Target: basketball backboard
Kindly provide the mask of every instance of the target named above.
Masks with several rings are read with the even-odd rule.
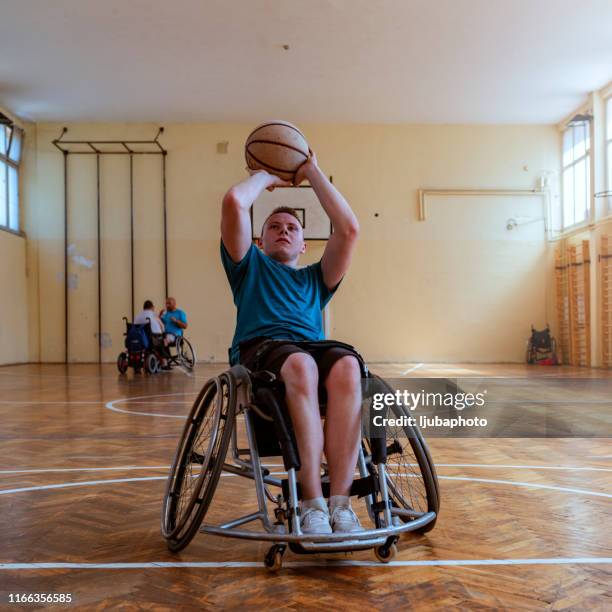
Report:
[[[263,223],[275,207],[288,206],[295,209],[300,217],[304,228],[304,240],[328,240],[331,234],[331,223],[311,186],[292,187],[278,188],[271,192],[265,190],[254,203],[251,209],[252,235],[253,239],[260,238]]]

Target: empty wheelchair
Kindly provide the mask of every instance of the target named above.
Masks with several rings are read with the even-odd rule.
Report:
[[[557,347],[555,338],[551,334],[548,324],[545,329],[540,331],[536,330],[532,325],[531,330],[531,336],[527,343],[526,360],[528,364],[553,365],[558,365]]]
[[[117,362],[117,368],[121,374],[125,374],[130,366],[138,375],[143,369],[150,374],[155,374],[161,369],[161,362],[160,347],[156,345],[156,341],[150,327],[150,322],[143,325],[130,323],[126,317],[122,317],[126,324],[125,341],[125,350],[118,355]]]
[[[304,534],[300,527],[300,488],[297,478],[300,462],[284,399],[283,384],[267,371],[251,372],[239,364],[207,381],[197,397],[189,414],[171,467],[162,508],[162,533],[171,551],[178,552],[187,546],[198,531],[213,535],[271,542],[271,546],[264,558],[265,566],[273,570],[280,569],[286,547],[296,553],[326,553],[373,549],[380,562],[389,562],[396,554],[396,543],[402,533],[413,532],[423,533],[432,529],[438,516],[440,495],[435,469],[427,446],[418,428],[409,424],[382,428],[369,426],[369,401],[374,393],[394,392],[383,379],[369,372],[362,361],[364,392],[362,440],[356,465],[359,476],[354,479],[350,494],[363,499],[372,526],[358,533]],[[216,524],[203,522],[209,512],[222,472],[253,480],[257,507],[250,513]],[[261,462],[263,457],[281,456],[286,476],[280,478]],[[402,405],[389,406],[388,415],[399,421],[409,413]],[[329,497],[329,484],[323,464],[323,495]],[[247,529],[242,526],[259,521],[260,530]]]

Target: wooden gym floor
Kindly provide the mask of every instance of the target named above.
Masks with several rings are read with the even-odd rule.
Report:
[[[26,365],[0,368],[0,517],[0,609],[16,609],[9,594],[71,593],[74,608],[206,609],[213,606],[225,609],[384,609],[448,609],[612,609],[612,521],[612,447],[609,439],[456,439],[428,438],[440,480],[442,507],[436,528],[425,536],[403,536],[395,562],[387,565],[378,564],[370,550],[347,556],[297,556],[287,551],[282,571],[275,576],[263,568],[264,543],[217,538],[198,534],[188,548],[178,555],[169,554],[159,532],[160,510],[167,472],[189,404],[207,377],[226,368],[202,364],[191,377],[178,370],[154,376],[120,377],[112,365]],[[533,378],[545,391],[549,375],[577,378],[612,377],[612,372],[566,368],[540,368],[516,365],[450,366],[415,364],[386,364],[372,369],[387,376],[505,376]],[[211,513],[238,515],[255,508],[252,483],[236,478],[222,478]]]

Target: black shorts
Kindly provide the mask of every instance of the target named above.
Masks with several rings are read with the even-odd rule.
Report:
[[[360,356],[351,346],[331,341],[307,341],[303,342],[287,340],[273,340],[263,337],[258,337],[240,343],[240,363],[252,371],[267,370],[279,377],[281,369],[285,361],[293,353],[305,353],[310,355],[317,364],[320,386],[324,383],[331,369],[336,362],[343,357],[350,356],[356,357],[363,370],[363,362]]]
[[[159,334],[151,333],[151,339],[153,347],[157,349],[163,348],[164,344],[163,342],[164,334]]]

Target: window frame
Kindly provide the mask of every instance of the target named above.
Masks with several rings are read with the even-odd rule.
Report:
[[[25,135],[24,130],[15,124],[9,125],[0,124],[1,129],[8,129],[8,137],[6,153],[0,152],[0,172],[5,172],[5,202],[6,224],[0,223],[0,230],[16,235],[21,236],[25,235],[21,228],[21,214],[20,179],[21,181],[20,168],[20,164],[23,151],[23,143]],[[10,213],[11,209],[10,200],[10,189],[9,168],[15,169],[17,176],[17,196],[18,224],[16,229],[11,227],[11,218]],[[16,130],[19,130],[21,138],[19,159],[16,161],[10,158],[10,152]]]
[[[588,149],[585,145],[585,153],[568,164],[564,165],[564,142],[565,136],[568,130],[572,130],[572,152],[575,147],[575,140],[574,136],[577,125],[566,125],[560,134],[561,156],[561,174],[560,178],[561,206],[560,214],[561,222],[560,234],[562,235],[586,227],[590,225],[593,212],[592,202],[593,190],[592,180],[593,146],[592,121],[584,121],[583,123],[586,127],[586,133],[588,140]],[[574,175],[572,179],[575,179],[575,166],[584,160],[586,163],[585,173],[586,179],[586,214],[584,219],[569,225],[565,225],[565,181],[566,171],[571,170]],[[574,192],[572,195],[573,203],[574,219],[576,215],[575,186],[575,180],[572,181]]]
[[[612,216],[612,195],[609,193],[612,192],[612,91],[608,96],[603,99],[604,113],[604,162],[606,178],[605,184],[607,193],[607,209],[605,213],[606,216]]]

